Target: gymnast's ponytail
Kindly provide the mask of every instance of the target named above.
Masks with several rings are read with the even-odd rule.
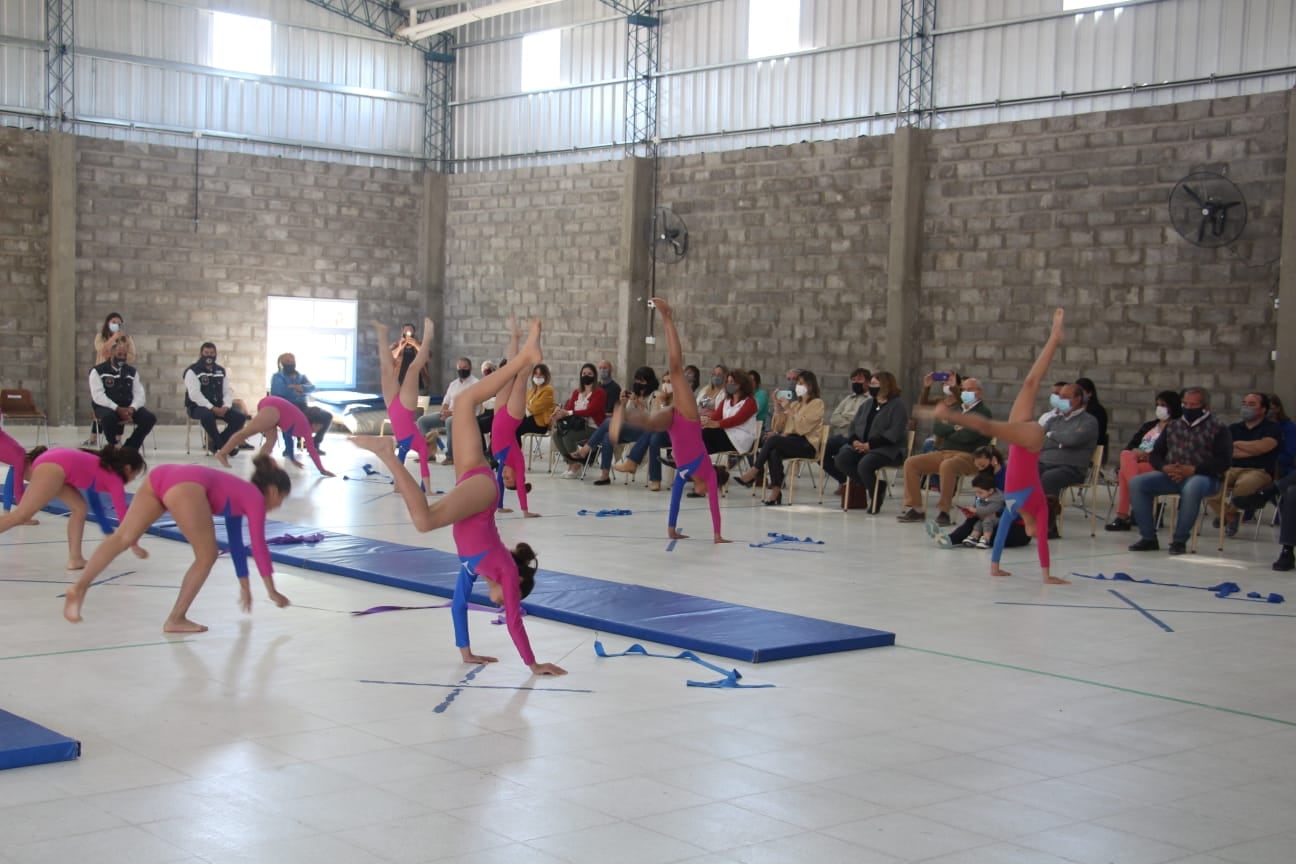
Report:
[[[37,458],[49,449],[43,445],[39,445],[25,453],[25,461],[28,466],[32,465]]]
[[[257,455],[253,461],[255,470],[250,480],[263,494],[271,487],[276,488],[285,498],[291,491],[292,484],[289,476],[278,464],[273,458],[267,455]]]
[[[147,470],[147,465],[137,449],[113,445],[107,445],[97,452],[100,466],[115,473],[125,482],[129,482],[132,478],[140,475]],[[127,469],[131,470],[131,475],[127,476]]]
[[[534,550],[526,542],[520,542],[510,551],[517,565],[520,579],[519,584],[521,597],[526,598],[531,592],[535,585],[535,576],[538,564]]]

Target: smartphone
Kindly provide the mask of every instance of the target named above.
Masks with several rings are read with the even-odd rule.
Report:
[[[775,398],[790,402],[794,396],[793,391],[784,389],[786,390],[781,390],[775,391]]]
[[[930,374],[934,382],[947,382],[950,378],[950,374],[947,372],[934,372]]]

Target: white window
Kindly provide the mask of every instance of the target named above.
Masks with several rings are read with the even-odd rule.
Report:
[[[800,36],[801,18],[800,0],[749,0],[748,35],[748,58],[780,56],[801,50]]]
[[[278,371],[277,358],[284,353],[294,353],[298,370],[303,373],[320,389],[351,389],[355,387],[358,303],[354,301],[269,296],[267,306],[267,331],[266,382],[268,391],[271,377]]]
[[[525,35],[522,40],[521,77],[521,88],[525,93],[554,88],[562,84],[560,67],[561,51],[561,29],[552,29]]]
[[[213,11],[212,19],[211,65],[221,69],[266,75],[272,74],[271,24],[269,20]]]

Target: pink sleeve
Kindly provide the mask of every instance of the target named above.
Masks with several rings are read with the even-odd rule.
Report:
[[[523,620],[519,582],[519,577],[515,566],[510,566],[499,581],[503,594],[505,619],[508,631],[523,662],[529,667],[535,664],[536,660],[530,644]],[[512,556],[507,553],[510,563],[513,564]]]
[[[123,482],[118,475],[107,469],[100,469],[101,488],[109,493],[113,503],[116,519],[119,526],[124,519],[127,509]]]
[[[266,512],[264,506],[264,498],[254,485],[252,489],[256,500],[249,499],[245,507],[252,554],[262,578],[267,578],[273,575],[273,564],[266,540],[265,531]]]

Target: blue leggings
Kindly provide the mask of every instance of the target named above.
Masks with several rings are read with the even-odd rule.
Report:
[[[686,465],[678,465],[671,491],[668,527],[674,529],[677,525],[681,499],[686,485],[694,479],[694,475],[707,484],[707,495],[712,517],[714,534],[720,534],[721,524],[716,473],[705,453]]]

